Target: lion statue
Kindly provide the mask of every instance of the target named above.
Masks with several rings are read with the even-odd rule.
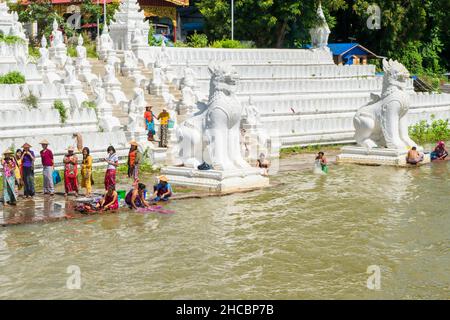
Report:
[[[355,137],[357,144],[368,149],[377,147],[381,148],[404,149],[410,148],[417,145],[409,136],[407,115],[410,103],[409,95],[406,91],[407,87],[407,82],[410,77],[408,70],[402,64],[397,61],[389,60],[383,60],[383,66],[384,74],[382,91],[381,96],[372,94],[372,101],[359,109],[354,117]]]
[[[201,110],[192,117],[183,122],[178,128],[177,132],[177,136],[179,143],[179,155],[185,167],[196,167],[204,162],[210,164],[214,169],[223,171],[237,169],[249,168],[251,166],[243,159],[240,148],[240,126],[243,108],[236,95],[236,91],[239,77],[235,69],[230,65],[223,62],[209,64],[209,71],[211,74],[209,98],[207,105],[198,104]]]

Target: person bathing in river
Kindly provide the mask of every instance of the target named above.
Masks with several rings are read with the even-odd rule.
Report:
[[[324,173],[328,173],[328,161],[324,155],[324,152],[320,151],[315,159],[315,160],[318,165],[320,165],[321,169]]]
[[[136,187],[129,191],[125,198],[125,202],[129,207],[131,209],[135,209],[147,207],[150,207],[150,204],[145,200],[144,196],[144,192],[146,188],[145,184],[139,183],[138,183]]]
[[[99,202],[96,207],[99,210],[105,211],[110,210],[116,210],[119,208],[118,199],[118,194],[116,190],[115,189],[114,185],[110,185],[106,193],[102,199]]]
[[[266,176],[270,175],[268,173],[268,170],[270,166],[270,161],[268,160],[267,159],[264,153],[261,153],[258,160],[257,161],[257,167],[262,169],[262,175]]]
[[[159,183],[156,185],[154,187],[153,201],[157,202],[160,201],[168,201],[172,194],[172,190],[171,186],[168,182],[168,178],[166,176],[162,176],[160,177],[159,178]]]
[[[449,154],[447,149],[446,148],[444,141],[439,141],[435,148],[433,152],[431,152],[431,159],[432,161],[439,160],[444,160]]]
[[[416,145],[409,150],[409,151],[407,155],[407,163],[411,164],[416,165],[422,161],[423,161],[424,157],[425,156],[418,151],[417,150]]]

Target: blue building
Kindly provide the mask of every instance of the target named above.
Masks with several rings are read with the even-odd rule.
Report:
[[[382,58],[358,43],[330,43],[328,46],[332,52],[335,63],[339,65],[341,64],[345,65],[360,64],[367,64],[368,59]]]
[[[333,57],[336,64],[339,65],[368,64],[368,59],[375,59],[382,58],[366,48],[361,45],[357,43],[329,43],[328,46],[332,53],[333,53]],[[306,48],[311,48],[310,44]]]

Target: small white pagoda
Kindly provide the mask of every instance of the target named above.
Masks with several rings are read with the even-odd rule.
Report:
[[[142,37],[148,40],[149,26],[148,22],[145,22],[145,16],[139,5],[137,0],[122,0],[118,10],[115,12],[114,21],[110,25],[110,35],[114,43],[114,50],[131,50],[132,48],[133,35],[137,29],[142,31]]]

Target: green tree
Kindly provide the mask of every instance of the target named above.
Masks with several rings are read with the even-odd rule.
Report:
[[[10,4],[10,9],[18,12],[19,21],[23,23],[37,22],[38,28],[38,39],[44,34],[48,34],[51,29],[51,22],[55,17],[59,23],[62,23],[62,18],[57,15],[50,0],[36,0],[26,5],[20,3],[14,4]]]
[[[442,66],[448,65],[450,37],[448,23],[450,8],[450,0],[407,0],[401,1],[379,0],[375,2],[381,9],[381,29],[369,29],[366,23],[369,16],[367,9],[374,1],[368,0],[348,0],[349,6],[352,10],[348,10],[337,15],[337,26],[332,35],[332,40],[348,41],[348,37],[354,37],[360,43],[380,55],[400,60],[412,73],[438,73],[442,71]]]
[[[286,42],[287,37],[293,42],[292,37],[288,37],[293,30],[297,30],[300,24],[305,30],[313,26],[316,21],[316,13],[318,1],[310,0],[303,1],[295,0],[235,0],[235,35],[236,39],[254,41],[258,47],[282,47],[290,44]],[[208,37],[212,40],[218,40],[230,37],[231,31],[231,9],[229,0],[198,0],[196,5],[204,16],[206,21],[206,28]],[[345,0],[323,0],[322,4],[327,15],[331,28],[334,23],[334,19],[328,15],[328,12],[347,7]],[[306,31],[302,34],[305,37],[309,36]]]

